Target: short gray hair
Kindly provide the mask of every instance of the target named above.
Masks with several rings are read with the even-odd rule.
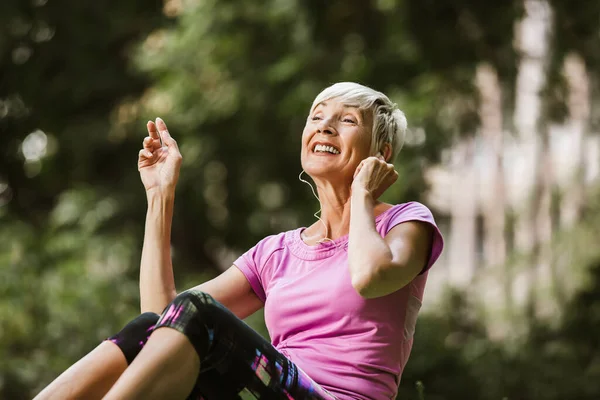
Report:
[[[386,95],[382,93],[360,84],[352,82],[339,82],[325,89],[317,95],[311,107],[311,112],[319,104],[331,99],[335,99],[345,104],[355,106],[362,110],[372,110],[373,114],[372,140],[371,143],[371,154],[375,154],[382,149],[384,143],[389,143],[392,149],[392,157],[390,161],[394,160],[400,151],[404,143],[407,126],[407,121],[404,114]]]

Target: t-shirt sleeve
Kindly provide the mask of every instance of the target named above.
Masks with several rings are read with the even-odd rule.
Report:
[[[390,230],[399,224],[410,221],[420,221],[428,224],[433,227],[433,240],[427,264],[424,267],[420,274],[425,273],[435,262],[439,257],[443,248],[443,238],[440,231],[435,222],[432,212],[423,204],[416,202],[411,202],[403,204],[397,205],[390,213],[383,225],[383,236],[387,235]]]
[[[253,247],[243,254],[233,263],[244,275],[250,284],[255,293],[262,302],[266,302],[266,295],[268,283],[268,277],[265,271],[265,265],[272,253],[281,247],[278,244],[277,236],[269,236],[259,242]]]

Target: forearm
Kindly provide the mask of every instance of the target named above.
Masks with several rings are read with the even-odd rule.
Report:
[[[174,204],[174,195],[165,196],[152,193],[148,195],[148,209],[146,219],[145,231],[140,268],[140,290],[141,312],[154,312],[160,314],[169,302],[173,300],[176,294],[171,257],[170,245],[172,220]]]
[[[362,294],[367,287],[380,273],[382,268],[391,262],[393,255],[388,245],[377,231],[375,223],[374,210],[375,202],[367,191],[354,191],[351,200],[351,214],[350,221],[348,254],[349,268],[352,284],[357,291]]]

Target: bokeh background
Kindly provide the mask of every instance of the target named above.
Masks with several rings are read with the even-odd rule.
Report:
[[[147,121],[161,115],[178,141],[184,158],[177,194],[172,243],[177,283],[180,290],[205,281],[230,265],[233,259],[266,235],[312,223],[317,204],[307,187],[298,181],[300,135],[311,101],[322,88],[337,81],[354,80],[388,93],[408,117],[410,129],[398,161],[399,181],[384,196],[389,203],[417,200],[431,206],[446,237],[446,251],[431,272],[412,354],[402,380],[398,399],[564,400],[600,398],[600,43],[600,2],[593,0],[343,0],[319,1],[145,0],[1,0],[0,5],[0,399],[29,399],[60,372],[139,312],[138,275],[146,202],[135,164]],[[260,312],[248,321],[266,335]]]

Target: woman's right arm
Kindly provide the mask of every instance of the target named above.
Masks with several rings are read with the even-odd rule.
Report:
[[[176,142],[170,135],[164,122],[159,118],[155,123],[150,121],[147,125],[149,136],[144,139],[143,148],[139,153],[138,166],[141,178],[147,193],[148,205],[140,269],[140,289],[141,311],[146,312],[150,311],[160,314],[177,294],[174,281],[170,247],[172,218],[174,206],[175,190],[182,158]],[[209,294],[240,318],[245,318],[262,307],[263,303],[256,295],[245,277],[237,267],[233,266],[215,278],[195,287]]]
[[[171,257],[171,228],[174,203],[174,195],[169,196],[156,193],[148,193],[148,206],[140,267],[140,292],[141,312],[152,312],[160,314],[163,310],[175,297],[177,293],[175,287]]]

